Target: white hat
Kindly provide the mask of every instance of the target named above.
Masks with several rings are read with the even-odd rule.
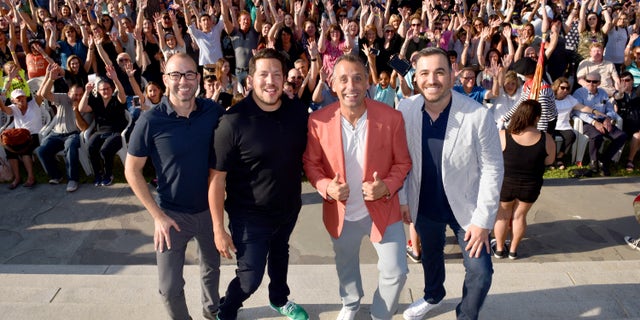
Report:
[[[21,89],[16,89],[12,91],[11,95],[11,99],[15,99],[22,96],[26,96],[25,92]]]

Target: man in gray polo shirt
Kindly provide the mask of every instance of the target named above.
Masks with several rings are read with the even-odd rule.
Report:
[[[51,89],[55,80],[61,78],[64,74],[63,70],[57,65],[51,64],[47,69],[43,85],[38,92],[42,97],[55,105],[58,109],[55,116],[52,121],[53,126],[50,134],[45,137],[41,144],[36,150],[36,154],[50,178],[49,184],[59,184],[64,176],[57,167],[56,154],[60,151],[64,150],[65,162],[68,180],[66,191],[71,192],[76,191],[78,187],[79,171],[79,153],[80,141],[79,132],[86,129],[90,122],[90,114],[81,114],[78,110],[78,106],[84,92],[83,86],[74,85],[70,87],[67,94],[61,93],[52,93]]]

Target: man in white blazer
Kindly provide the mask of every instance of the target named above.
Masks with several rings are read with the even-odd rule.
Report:
[[[494,223],[499,204],[499,195],[504,171],[501,147],[498,132],[490,112],[476,101],[451,90],[455,81],[446,52],[437,48],[426,48],[418,53],[414,86],[422,93],[400,101],[398,108],[404,116],[408,144],[413,166],[400,193],[400,203],[405,222],[414,222],[422,243],[422,263],[425,281],[424,297],[411,304],[403,314],[404,320],[422,319],[426,313],[436,307],[445,296],[444,281],[445,277],[444,252],[446,224],[452,229],[461,248],[466,272],[461,303],[456,308],[457,319],[477,319],[479,311],[490,288],[493,271],[490,255],[489,233]]]

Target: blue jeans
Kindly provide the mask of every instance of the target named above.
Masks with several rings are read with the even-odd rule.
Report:
[[[268,220],[262,218],[256,219],[252,217],[235,217],[231,213],[229,226],[233,242],[237,250],[236,255],[237,262],[236,277],[230,282],[225,295],[221,300],[218,317],[222,319],[236,319],[238,310],[244,301],[260,287],[266,267],[270,280],[268,288],[269,292],[269,299],[272,304],[279,307],[287,303],[290,292],[287,281],[289,254],[289,239],[298,217],[290,219],[291,221],[284,222],[273,219]]]
[[[490,254],[483,250],[480,258],[471,258],[465,248],[468,242],[464,240],[465,230],[454,220],[447,223],[434,221],[424,217],[418,216],[415,226],[422,242],[422,262],[425,283],[424,298],[429,303],[438,303],[445,297],[446,293],[444,286],[445,276],[444,254],[445,236],[445,229],[448,224],[453,231],[463,254],[463,263],[465,267],[466,273],[463,285],[463,292],[461,301],[456,308],[457,319],[477,319],[480,310],[491,285],[493,270]]]
[[[53,133],[46,137],[39,147],[36,149],[36,153],[45,170],[51,179],[59,179],[63,177],[57,165],[56,154],[60,151],[64,150],[64,157],[66,169],[66,173],[69,180],[79,181],[79,154],[80,140],[78,132],[69,134]]]

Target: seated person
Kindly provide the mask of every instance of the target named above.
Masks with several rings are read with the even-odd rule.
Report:
[[[97,85],[98,97],[91,94],[95,85],[91,82],[86,85],[85,92],[80,102],[79,112],[93,112],[96,125],[96,131],[91,137],[88,142],[88,147],[89,155],[95,178],[94,184],[97,186],[107,186],[113,184],[113,162],[116,154],[122,147],[121,133],[126,127],[128,123],[125,114],[127,108],[126,101],[126,97],[122,85],[119,81],[113,66],[106,66],[107,75],[111,81],[102,78]],[[114,83],[117,90],[118,91],[114,91]]]
[[[12,91],[10,96],[12,104],[8,106],[4,105],[5,97],[0,97],[0,109],[5,113],[14,117],[14,128],[19,129],[26,129],[30,132],[31,138],[28,144],[14,148],[5,146],[5,152],[13,173],[14,179],[8,188],[11,190],[15,189],[21,182],[18,159],[21,159],[27,172],[27,181],[22,185],[27,188],[32,188],[35,183],[35,177],[33,171],[33,162],[32,153],[39,144],[39,138],[38,134],[43,127],[41,110],[39,106],[42,102],[42,97],[37,97],[28,102],[25,92],[19,88]]]
[[[640,97],[638,94],[638,90],[633,88],[634,80],[633,76],[630,72],[626,71],[620,75],[621,85],[621,91],[614,94],[618,113],[623,118],[623,129],[629,138],[630,140],[630,149],[626,166],[626,171],[633,171],[635,168],[633,161],[640,147]]]
[[[45,137],[40,146],[36,149],[36,154],[50,178],[49,184],[58,184],[62,181],[63,175],[58,168],[56,157],[57,152],[64,150],[64,155],[68,181],[66,192],[73,192],[77,190],[79,178],[79,163],[80,131],[87,129],[90,121],[87,121],[79,111],[78,106],[84,92],[84,87],[77,84],[72,84],[67,93],[52,93],[51,89],[55,81],[63,76],[62,69],[56,64],[48,65],[43,85],[37,93],[35,97],[41,97],[49,101],[56,106],[57,110],[56,114],[52,121],[53,123],[51,133]]]
[[[584,122],[583,126],[584,134],[589,137],[590,170],[596,174],[600,169],[600,164],[598,161],[598,152],[603,142],[604,136],[609,138],[613,141],[601,156],[602,165],[601,169],[604,176],[610,176],[610,166],[613,156],[623,147],[627,137],[625,133],[614,125],[614,120],[620,119],[608,99],[608,95],[604,89],[599,88],[600,80],[600,74],[595,71],[586,75],[585,80],[587,86],[579,89],[575,91],[574,96],[579,102],[601,113],[591,114],[584,112],[577,112],[578,117]]]

